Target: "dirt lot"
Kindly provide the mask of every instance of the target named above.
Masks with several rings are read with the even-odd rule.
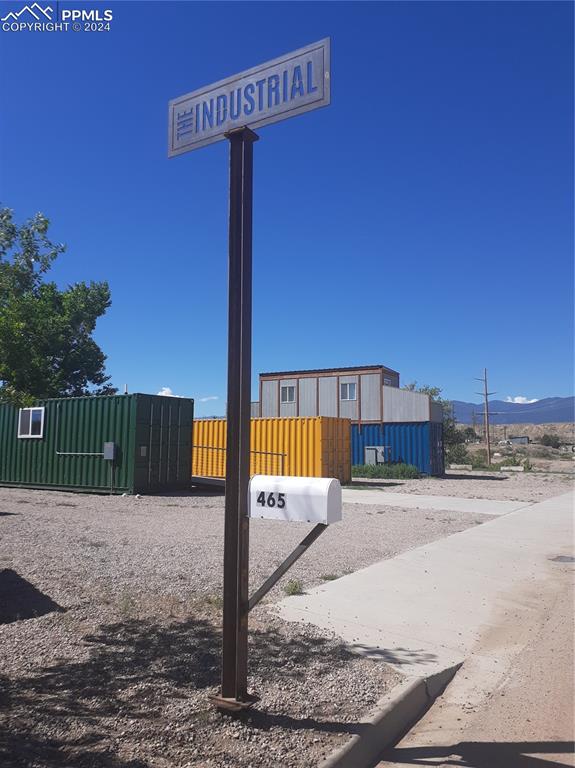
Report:
[[[359,720],[399,677],[387,665],[350,655],[336,638],[321,636],[316,630],[283,623],[266,612],[265,604],[255,609],[250,621],[252,647],[250,683],[261,696],[257,710],[236,720],[217,714],[206,700],[209,693],[216,693],[219,679],[223,525],[223,496],[215,494],[132,498],[9,489],[0,489],[0,765],[128,768],[202,766],[314,766],[338,744],[360,728]],[[482,522],[471,514],[398,510],[383,506],[345,505],[344,521],[326,532],[288,575],[307,587]],[[255,589],[304,535],[310,526],[254,520],[251,525],[251,583]],[[269,594],[268,601],[285,597],[280,584]]]
[[[261,766],[317,766],[325,755],[361,728],[359,721],[399,677],[386,664],[350,655],[337,638],[323,635],[311,627],[283,623],[259,605],[250,618],[251,655],[250,684],[262,697],[255,710],[234,720],[216,713],[208,702],[208,694],[217,692],[219,679],[223,524],[223,495],[213,494],[132,498],[0,488],[0,765],[24,768],[159,768]],[[344,521],[329,529],[289,574],[303,589],[485,521],[487,517],[464,513],[396,509],[381,505],[347,504],[344,509]],[[470,488],[480,496],[507,488],[508,498],[542,498],[568,490],[565,478],[521,475],[503,480],[456,479],[412,481],[392,486],[390,490],[463,496]],[[251,588],[258,586],[308,530],[308,526],[256,520],[251,523]],[[273,601],[284,597],[285,578],[266,598]]]
[[[384,480],[354,479],[354,486],[370,484],[395,493],[401,493],[485,499],[536,502],[567,492],[572,489],[575,481],[574,471],[557,473],[538,471],[518,473],[467,471],[448,470],[446,477],[432,477],[413,480]]]

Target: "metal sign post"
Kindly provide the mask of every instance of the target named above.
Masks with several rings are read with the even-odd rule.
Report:
[[[247,127],[228,134],[230,145],[229,271],[228,389],[225,518],[222,676],[221,703],[235,709],[251,703],[247,693],[247,649],[249,548],[248,496],[250,451],[252,259],[253,144],[259,137]]]
[[[248,591],[249,539],[248,495],[250,451],[251,352],[253,144],[258,138],[253,129],[330,104],[330,40],[325,39],[306,47],[170,101],[168,120],[168,156],[173,157],[228,138],[230,147],[228,391],[226,480],[224,554],[224,591],[221,695],[213,698],[217,706],[234,711],[250,706],[255,699],[247,693],[248,629],[249,596]]]

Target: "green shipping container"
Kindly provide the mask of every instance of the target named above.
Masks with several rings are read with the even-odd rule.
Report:
[[[0,485],[98,492],[131,493],[148,493],[190,488],[191,446],[193,415],[193,399],[138,394],[41,400],[31,409],[20,409],[7,405],[0,406]]]

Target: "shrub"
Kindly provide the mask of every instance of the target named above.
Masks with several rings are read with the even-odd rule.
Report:
[[[557,449],[561,446],[561,440],[557,435],[553,434],[546,433],[541,437],[540,442],[542,445]]]
[[[446,453],[446,463],[449,464],[453,463],[456,464],[467,464],[471,463],[470,455],[464,444],[458,444],[448,447]]]
[[[487,450],[482,448],[474,452],[471,456],[471,464],[474,469],[485,468],[487,465]]]
[[[299,595],[303,595],[303,584],[300,580],[296,579],[290,579],[283,588],[285,593],[289,596]]]
[[[419,470],[414,465],[398,463],[396,464],[362,465],[356,465],[352,466],[352,476],[357,477],[386,479],[416,479],[420,477]]]
[[[510,453],[512,454],[505,455],[503,459],[497,462],[497,466],[519,466],[523,463],[521,457],[514,453]],[[496,463],[492,461],[492,465]]]

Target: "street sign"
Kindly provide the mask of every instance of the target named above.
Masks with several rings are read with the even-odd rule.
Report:
[[[336,517],[325,509],[316,513],[320,521],[250,599],[249,594],[249,511],[248,494],[250,463],[251,342],[252,322],[252,215],[253,193],[253,144],[259,138],[253,129],[330,104],[330,42],[328,38],[169,102],[169,158],[224,139],[230,142],[230,163],[228,314],[228,373],[226,479],[224,546],[222,660],[222,682],[220,694],[211,698],[219,708],[237,711],[251,706],[255,699],[247,692],[248,652],[248,613],[327,527],[327,522]],[[299,519],[309,506],[296,498],[299,494],[291,485],[287,507]],[[285,488],[270,488],[264,500],[270,510],[277,490],[278,508],[286,508]]]
[[[257,128],[295,116],[330,104],[330,40],[327,38],[238,74],[180,97],[169,102],[169,116],[168,157],[178,155],[226,138],[225,134],[241,127]]]

